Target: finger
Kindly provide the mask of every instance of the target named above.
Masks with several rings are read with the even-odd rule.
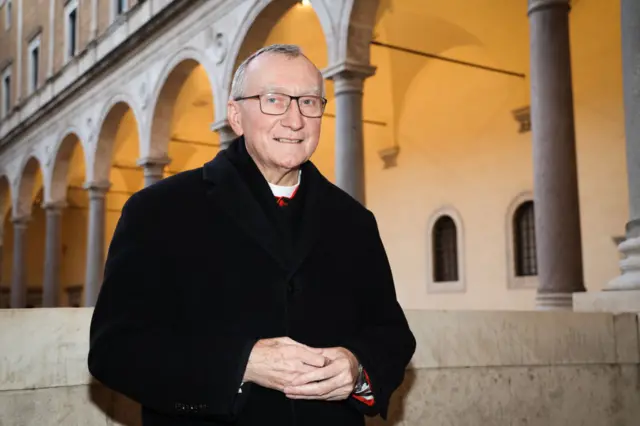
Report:
[[[294,379],[290,384],[291,387],[295,387],[304,385],[315,382],[327,380],[339,375],[341,371],[338,366],[331,364],[326,367],[317,368],[309,372],[302,374]]]
[[[314,395],[318,396],[326,394],[333,391],[335,389],[345,386],[344,380],[342,379],[340,375],[333,375],[327,374],[316,380],[311,380],[305,379],[302,384],[292,384],[299,382],[298,377],[289,385],[285,387],[285,393],[296,395]],[[305,376],[310,376],[316,372],[312,372]]]
[[[338,401],[346,399],[351,394],[352,390],[350,386],[343,386],[343,387],[336,389],[333,391],[325,395],[324,398],[328,401]]]
[[[334,378],[324,381],[311,383],[296,387],[292,387],[288,386],[284,388],[284,393],[289,397],[293,399],[324,399],[324,396],[335,390],[339,386]]]
[[[294,356],[304,363],[316,367],[324,367],[330,362],[327,358],[320,354],[311,352],[304,348],[296,348]]]

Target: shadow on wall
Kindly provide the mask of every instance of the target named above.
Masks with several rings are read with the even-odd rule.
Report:
[[[112,421],[119,425],[126,426],[142,426],[140,405],[136,402],[122,395],[107,388],[98,382],[93,378],[88,388],[90,400]],[[379,416],[372,418],[367,417],[366,422],[367,426],[399,426],[404,418],[404,409],[405,405],[402,401],[412,388],[416,380],[415,369],[407,369],[405,375],[405,379],[392,398],[388,413],[388,419],[386,422]]]
[[[118,425],[125,426],[142,426],[140,405],[136,402],[120,394],[105,387],[93,378],[88,388],[89,398],[111,421]]]

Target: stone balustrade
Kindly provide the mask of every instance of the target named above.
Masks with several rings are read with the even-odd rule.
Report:
[[[459,426],[466,425],[562,425],[609,426],[634,425],[640,417],[640,339],[637,314],[550,312],[476,312],[406,311],[418,343],[417,350],[400,390],[395,394],[388,423],[378,418],[369,421],[370,425],[410,426],[415,425]],[[137,404],[92,382],[86,366],[91,308],[58,308],[52,309],[0,310],[0,426],[31,425],[110,425],[139,426]]]

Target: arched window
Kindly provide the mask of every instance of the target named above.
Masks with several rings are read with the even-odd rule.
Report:
[[[513,216],[514,258],[515,273],[516,277],[533,276],[537,275],[536,241],[535,232],[535,226],[534,205],[533,201],[525,201],[516,209]]]
[[[432,233],[432,243],[433,282],[445,282],[458,281],[459,274],[458,271],[458,260],[457,231],[456,224],[450,216],[444,215],[435,222]]]

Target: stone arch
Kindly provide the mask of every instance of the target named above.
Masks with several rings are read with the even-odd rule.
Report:
[[[47,185],[48,190],[45,194],[45,203],[59,203],[65,200],[68,182],[68,176],[72,158],[76,147],[80,147],[82,154],[83,164],[87,164],[87,160],[82,140],[76,129],[71,128],[67,130],[62,138],[58,140],[54,148],[54,153],[52,170]]]
[[[141,147],[141,153],[142,157],[156,158],[160,159],[166,157],[168,153],[168,147],[171,136],[171,120],[174,103],[182,86],[194,69],[199,66],[203,67],[210,86],[211,94],[213,98],[212,102],[216,102],[217,86],[214,79],[214,74],[207,58],[200,50],[191,47],[187,47],[177,52],[164,66],[153,92],[151,115],[147,126],[150,137],[146,139],[150,145]],[[209,119],[212,124],[215,120],[213,114]],[[216,110],[214,107],[214,115]]]
[[[297,0],[255,0],[253,6],[248,8],[248,12],[243,18],[235,37],[229,47],[227,58],[224,65],[222,77],[222,83],[225,93],[229,92],[234,72],[243,60],[252,53],[263,46],[272,28],[285,13],[299,1]],[[337,55],[331,51],[332,41],[336,28],[333,22],[331,10],[325,0],[311,0],[312,6],[319,20],[324,33],[328,51],[328,58],[326,62],[330,62],[332,57]],[[335,11],[333,15],[339,15]]]
[[[136,122],[136,129],[139,141],[143,139],[142,126],[136,105],[131,99],[124,95],[116,95],[106,105],[99,118],[99,131],[95,144],[95,148],[90,160],[85,163],[92,165],[87,168],[87,182],[100,183],[105,183],[109,181],[109,175],[111,166],[115,140],[120,123],[129,109],[132,113]]]
[[[38,173],[42,178],[42,162],[33,152],[24,157],[18,172],[14,185],[15,191],[13,192],[12,211],[14,218],[26,218],[31,216],[34,197],[36,194],[36,189],[40,190],[40,188],[36,188]]]
[[[373,37],[373,31],[379,11],[380,0],[350,0],[343,3],[344,10],[340,13],[340,22],[337,30],[338,36],[332,34],[337,46],[329,51],[333,56],[330,57],[331,64],[339,63],[343,61],[356,64],[369,65],[370,61],[370,43]],[[319,13],[323,13],[323,9],[318,9]],[[387,5],[384,7],[391,7]]]

